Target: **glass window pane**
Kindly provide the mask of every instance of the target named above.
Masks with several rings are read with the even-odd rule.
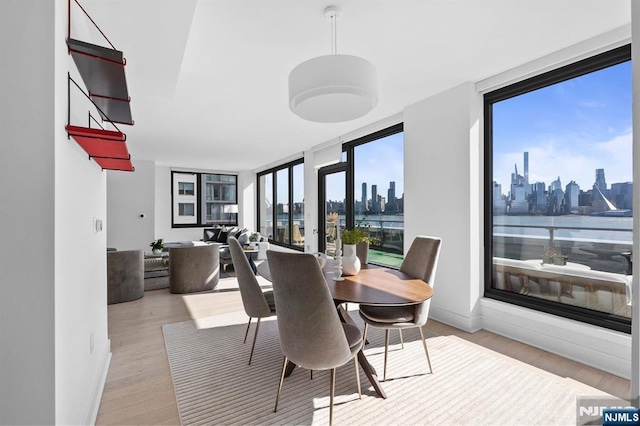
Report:
[[[259,179],[259,193],[261,194],[261,198],[259,201],[259,215],[260,219],[259,230],[260,234],[270,239],[274,239],[273,226],[273,174],[269,173],[270,174],[261,175]]]
[[[289,210],[289,168],[278,170],[276,173],[277,220],[276,229],[276,236],[275,240],[286,244],[290,244]]]
[[[304,246],[305,231],[304,210],[304,164],[300,164],[293,166],[293,190],[293,223],[292,232],[293,230],[292,244],[296,246]]]
[[[370,258],[376,263],[399,267],[403,259],[404,229],[404,133],[400,132],[354,147],[354,224],[369,228],[370,235],[377,240],[370,247]]]
[[[344,229],[346,218],[345,202],[346,198],[346,173],[343,171],[327,174],[325,178],[325,194],[321,194],[324,198],[326,215],[324,224],[325,228],[325,253],[330,256],[335,256],[336,252],[336,244],[338,228]]]
[[[190,203],[179,203],[179,215],[182,216],[194,216],[195,212],[194,208],[194,204]]]
[[[218,224],[237,224],[237,214],[233,214],[230,220],[228,214],[224,215],[222,211],[225,204],[237,204],[237,176],[216,174],[198,173],[172,172],[173,226],[198,226]]]
[[[493,123],[492,217],[493,265],[491,288],[563,304],[630,318],[631,306],[627,304],[627,285],[631,272],[630,254],[632,249],[632,162],[631,61],[623,63],[493,103],[492,111]]]

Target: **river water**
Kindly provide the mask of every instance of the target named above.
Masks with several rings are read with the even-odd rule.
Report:
[[[558,227],[554,232],[554,238],[559,239],[580,240],[605,242],[609,241],[616,242],[632,242],[633,217],[609,217],[572,215],[560,216],[504,216],[493,216],[494,226],[494,234],[540,236],[549,237],[549,228]],[[561,229],[563,228],[582,228],[580,229]]]

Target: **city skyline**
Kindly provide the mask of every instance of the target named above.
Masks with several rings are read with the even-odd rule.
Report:
[[[573,180],[583,189],[589,189],[594,183],[595,169],[606,169],[608,183],[632,182],[632,160],[631,63],[628,61],[617,65],[512,98],[494,104],[493,145],[493,180],[505,187],[509,186],[511,174],[516,163],[521,174],[523,169],[522,152],[529,152],[529,183],[541,181],[548,185],[559,177],[564,185]]]

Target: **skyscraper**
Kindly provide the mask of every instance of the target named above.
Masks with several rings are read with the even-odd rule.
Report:
[[[367,210],[367,186],[366,182],[363,182],[362,185],[362,189],[361,200],[363,208],[363,212]]]
[[[375,213],[379,213],[381,211],[380,208],[380,204],[378,199],[377,186],[378,185],[374,184],[372,185],[371,186],[371,211]]]
[[[385,212],[390,213],[395,213],[397,210],[396,198],[395,193],[395,182],[391,180],[390,185],[388,191],[385,209]]]
[[[606,182],[604,169],[596,169],[595,172],[595,181],[594,186],[599,188],[604,194],[607,190],[607,186]]]
[[[595,181],[593,185],[592,197],[593,197],[591,206],[593,212],[603,212],[609,210],[609,207],[606,199],[604,198],[609,196],[609,192],[607,188],[604,169],[595,169]]]

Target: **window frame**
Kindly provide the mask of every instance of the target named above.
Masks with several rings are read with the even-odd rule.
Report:
[[[404,132],[404,121],[385,128],[344,143],[342,145],[342,153],[346,153],[346,160],[323,168],[327,173],[331,173],[339,171],[346,167],[345,220],[345,228],[350,229],[355,226],[355,211],[354,207],[355,203],[355,149],[359,146],[376,141],[395,134]],[[324,217],[326,206],[323,205],[323,201],[324,187],[319,178],[318,187],[318,218]],[[326,249],[325,244],[325,232],[321,223],[319,223],[318,234],[318,250],[323,251]]]
[[[210,175],[231,176],[235,177],[235,203],[220,203],[225,205],[238,204],[238,175],[233,173],[209,172],[201,172],[185,171],[176,169],[171,171],[170,187],[171,199],[171,228],[205,228],[217,225],[234,226],[238,226],[238,214],[232,214],[232,220],[226,222],[210,223],[204,223],[203,211],[207,202],[202,195],[202,185],[204,182],[204,175]],[[176,215],[175,208],[180,201],[175,200],[176,195],[182,195],[196,198],[194,207],[195,211],[194,217],[196,218],[196,223],[176,223],[176,217],[191,217]],[[194,188],[194,194],[179,194],[179,180],[177,180],[176,175],[191,175],[195,177]],[[174,190],[174,183],[177,188]]]
[[[293,229],[294,201],[293,190],[294,186],[293,171],[294,167],[300,165],[304,165],[304,158],[300,158],[262,171],[256,174],[256,230],[260,230],[261,216],[261,206],[260,204],[261,196],[260,180],[262,176],[272,174],[272,195],[273,199],[272,218],[274,233],[275,234],[277,220],[277,202],[278,198],[277,187],[277,175],[279,171],[288,169],[288,194],[287,198],[289,207],[287,228],[288,226],[289,244],[279,241],[269,237],[268,242],[275,245],[299,251],[304,251],[304,246],[295,245],[292,243],[293,237]]]
[[[555,84],[626,62],[631,60],[631,45],[628,44],[561,67],[484,94],[484,227],[484,269],[485,273],[484,297],[508,303],[561,317],[599,326],[620,332],[631,333],[631,320],[611,314],[509,292],[492,288],[493,262],[493,110],[493,104]]]

